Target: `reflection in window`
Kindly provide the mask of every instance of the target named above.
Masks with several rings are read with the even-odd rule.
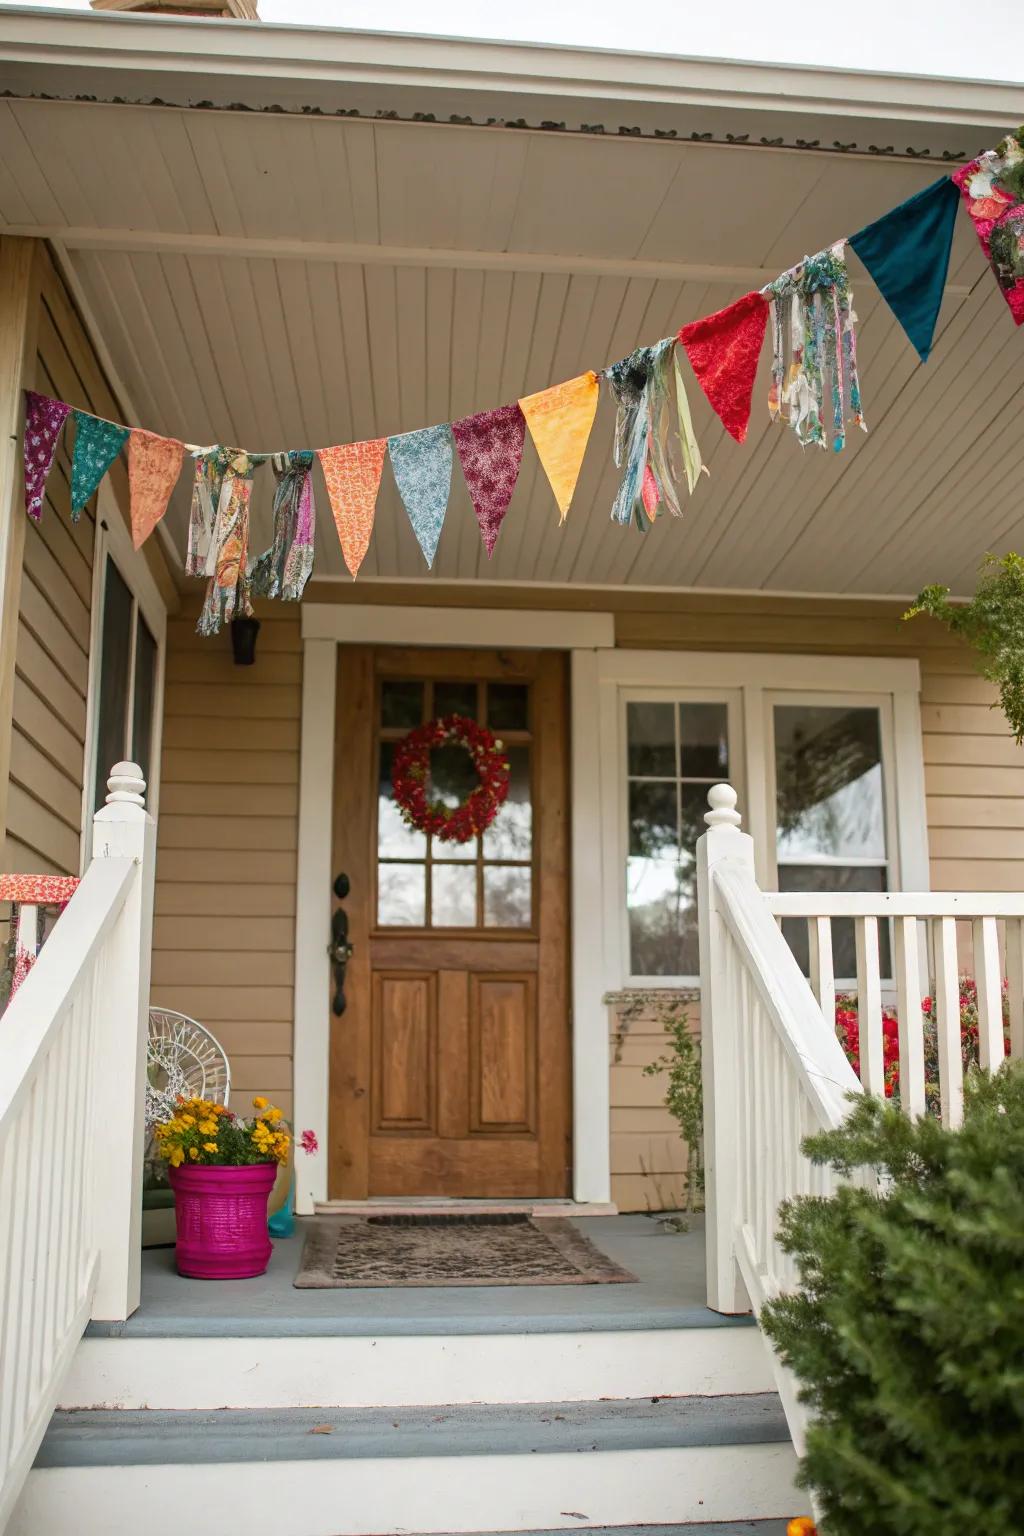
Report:
[[[425,919],[426,866],[422,863],[381,863],[378,867],[378,922],[384,926],[423,926]]]
[[[532,852],[532,815],[529,746],[506,747],[505,755],[509,763],[510,780],[508,796],[491,825],[483,834],[483,852],[485,859],[508,860],[529,860]]]
[[[484,886],[484,923],[486,927],[515,928],[529,928],[531,921],[531,888],[532,872],[530,866],[516,866],[486,865],[483,870]]]
[[[708,786],[729,776],[727,705],[723,703],[689,703],[634,701],[627,703],[628,824],[627,891],[631,975],[638,976],[691,976],[699,972],[695,871],[695,843],[703,831]]]

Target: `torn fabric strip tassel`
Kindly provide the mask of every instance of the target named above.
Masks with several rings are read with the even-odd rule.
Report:
[[[832,447],[837,453],[845,447],[847,419],[867,431],[862,412],[856,353],[855,316],[842,241],[789,269],[762,291],[771,304],[773,340],[772,378],[769,397],[770,416],[787,420],[802,445],[813,443],[826,448],[830,434],[825,414],[830,406]]]
[[[248,585],[252,595],[298,601],[313,569],[315,516],[311,471],[315,455],[311,450],[297,450],[273,455],[271,461],[275,479],[273,510],[273,541],[270,549],[260,556],[253,566]]]
[[[204,489],[198,496],[205,516],[206,498],[215,483],[219,485],[214,523],[208,540],[198,539],[194,548],[190,525],[190,573],[207,575],[209,579],[206,597],[197,627],[199,633],[208,636],[218,633],[221,627],[240,614],[248,616],[252,613],[246,574],[248,555],[249,519],[253,473],[264,458],[244,451],[218,447],[197,462],[196,486]],[[205,569],[201,572],[193,570],[200,548],[205,548]]]
[[[638,349],[605,372],[618,405],[613,462],[624,471],[611,513],[612,520],[624,525],[633,520],[641,531],[646,531],[663,503],[674,517],[683,515],[677,488],[684,474],[691,493],[704,466],[694,435],[685,391],[675,358],[675,338],[666,338],[653,346]]]

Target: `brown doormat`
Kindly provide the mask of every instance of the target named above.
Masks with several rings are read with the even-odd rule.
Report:
[[[568,1220],[513,1214],[473,1214],[318,1218],[307,1237],[295,1286],[301,1288],[600,1284],[636,1282],[636,1277],[609,1259]]]

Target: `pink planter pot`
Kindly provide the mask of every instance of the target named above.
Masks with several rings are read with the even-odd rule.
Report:
[[[177,1235],[176,1262],[180,1275],[205,1279],[238,1279],[258,1276],[266,1270],[272,1249],[267,1226],[267,1201],[278,1171],[275,1162],[239,1167],[184,1166],[167,1170],[174,1193]]]

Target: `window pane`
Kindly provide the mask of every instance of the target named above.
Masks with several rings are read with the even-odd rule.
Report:
[[[505,749],[510,771],[509,795],[492,824],[483,835],[483,857],[490,859],[530,859],[532,852],[532,811],[530,789],[530,770],[529,747],[522,745]]]
[[[708,830],[704,817],[709,808],[707,798],[707,787],[703,785],[683,784],[680,789],[681,824],[680,833],[680,848],[683,862],[696,857],[696,846],[698,839]]]
[[[488,708],[488,725],[493,730],[525,731],[529,729],[528,688],[526,684],[510,684],[490,683],[487,690]]]
[[[408,826],[403,820],[393,796],[391,772],[394,750],[394,743],[380,743],[380,757],[378,798],[378,857],[388,857],[425,858],[427,841],[424,834]]]
[[[433,711],[435,717],[455,714],[477,720],[477,687],[475,683],[437,682],[434,688],[434,698]]]
[[[629,916],[630,964],[632,974],[639,976],[686,976],[699,974],[699,962],[694,868],[691,860],[684,864],[668,860],[630,859],[627,866],[627,900]]]
[[[676,861],[679,843],[677,819],[677,790],[675,784],[632,782],[629,786],[629,854],[633,857]]]
[[[106,563],[101,646],[99,699],[97,717],[94,804],[97,808],[105,804],[107,780],[112,766],[125,758],[132,616],[132,595],[109,556]]]
[[[628,771],[632,775],[647,777],[675,777],[677,770],[675,748],[675,712],[672,703],[655,703],[629,702],[627,708]]]
[[[427,789],[428,802],[435,803],[453,811],[466,801],[479,784],[479,777],[472,757],[465,747],[454,742],[449,742],[431,749]]]
[[[426,868],[424,864],[379,864],[378,869],[378,922],[384,926],[423,926],[425,921]]]
[[[778,866],[778,882],[780,891],[792,892],[825,891],[881,892],[887,890],[887,874],[883,867],[860,866],[846,867],[799,864]],[[854,923],[850,918],[832,920],[833,968],[836,977],[851,979],[857,975]],[[803,918],[783,918],[782,931],[805,975],[809,975],[809,948],[807,920]],[[879,956],[881,973],[884,978],[892,975],[888,923],[879,922]]]
[[[681,777],[700,777],[718,780],[727,778],[729,765],[727,708],[725,704],[711,703],[685,703],[680,705]]]
[[[414,681],[396,681],[388,680],[381,683],[381,725],[386,728],[413,728],[421,724],[423,719],[423,683]]]
[[[486,927],[528,928],[531,923],[531,868],[527,866],[485,866],[483,873],[484,883],[484,922]]]
[[[784,705],[774,709],[777,794],[777,848],[779,860],[868,858],[885,861],[886,853],[879,711],[873,708]]]
[[[476,927],[476,890],[477,872],[475,864],[467,865],[433,864],[432,869],[431,888],[432,926]]]
[[[137,618],[131,755],[133,761],[141,766],[143,777],[149,781],[151,774],[151,759],[157,652],[156,642],[140,614]]]

